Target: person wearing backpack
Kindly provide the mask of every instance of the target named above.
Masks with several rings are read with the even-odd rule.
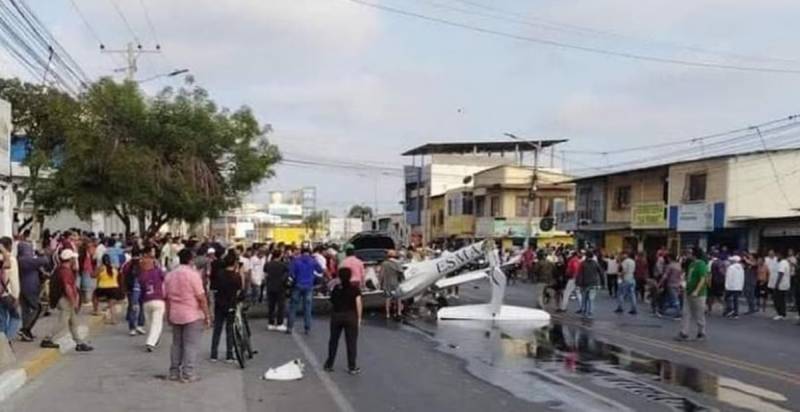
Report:
[[[56,338],[65,334],[68,330],[76,344],[76,352],[88,352],[94,350],[81,339],[78,330],[78,316],[77,312],[80,304],[76,282],[76,273],[74,269],[74,262],[77,257],[77,253],[70,249],[64,248],[59,255],[60,263],[51,282],[50,301],[50,307],[59,309],[59,315],[58,322],[53,329],[41,343],[41,348],[59,349],[59,344],[55,343]]]

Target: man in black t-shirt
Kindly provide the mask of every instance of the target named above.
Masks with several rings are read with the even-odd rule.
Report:
[[[272,254],[269,262],[265,265],[264,270],[266,277],[265,281],[267,292],[268,318],[268,330],[285,331],[284,321],[289,274],[289,269],[287,264],[282,258],[282,252],[276,249]]]

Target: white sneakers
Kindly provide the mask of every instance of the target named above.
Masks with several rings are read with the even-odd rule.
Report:
[[[773,316],[773,320],[777,321],[785,319],[783,318],[785,317],[778,315],[774,317]]]
[[[146,333],[146,331],[141,327],[136,327],[135,332],[140,335],[145,335]]]
[[[277,330],[277,326],[275,325],[270,324],[269,326],[268,324],[267,330],[270,331],[275,331]]]
[[[285,364],[275,368],[271,368],[264,374],[263,379],[277,381],[286,381],[299,380],[303,378],[303,373],[305,366],[303,362],[299,359],[296,359]]]
[[[288,329],[287,328],[286,326],[282,324],[283,325],[268,325],[267,330],[270,331],[275,331],[284,332]]]

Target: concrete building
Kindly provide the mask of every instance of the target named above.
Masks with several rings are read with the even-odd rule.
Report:
[[[430,200],[438,196],[444,196],[449,190],[472,186],[471,178],[475,173],[501,165],[523,165],[527,154],[534,152],[537,142],[512,141],[505,142],[430,143],[407,151],[402,155],[412,157],[412,165],[405,167],[405,206],[406,222],[411,228],[410,241],[419,245],[433,240],[433,222],[440,222],[439,216],[432,216],[445,207],[432,212]],[[542,148],[547,148],[564,140],[549,140],[538,142]],[[444,235],[444,219],[442,215],[441,223],[436,225],[437,235]]]
[[[410,231],[408,226],[405,222],[405,217],[403,213],[392,213],[390,214],[381,214],[374,217],[371,221],[365,222],[364,226],[364,230],[380,231],[388,234],[394,241],[397,246],[405,246],[409,244],[409,235]]]
[[[576,210],[561,215],[558,220],[561,227],[574,232],[577,241],[603,247],[608,251],[641,250],[651,254],[662,245],[674,251],[696,246],[706,249],[713,246],[725,246],[731,250],[751,250],[800,248],[800,191],[794,189],[800,186],[800,149],[793,148],[722,155],[676,162],[668,164],[576,179]]]
[[[364,222],[359,218],[337,217],[332,217],[328,219],[327,234],[327,240],[333,242],[341,244],[347,241],[355,235],[363,230]]]
[[[557,228],[545,231],[540,229],[540,222],[545,218],[553,219],[557,215],[574,208],[574,184],[569,182],[572,178],[555,170],[541,169],[537,171],[538,179],[535,201],[531,205],[529,196],[533,169],[529,167],[503,165],[488,169],[475,174],[473,188],[475,220],[475,228],[474,233],[476,238],[486,238],[493,237],[502,240],[504,248],[523,245],[526,235],[531,232],[531,245],[555,244],[572,241],[572,237]],[[530,206],[534,209],[530,229],[528,226]]]

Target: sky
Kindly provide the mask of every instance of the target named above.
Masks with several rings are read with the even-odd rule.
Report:
[[[121,48],[132,41],[150,49],[159,43],[163,53],[141,55],[137,77],[143,79],[177,69],[189,69],[199,85],[208,89],[214,99],[228,107],[250,106],[262,122],[272,125],[271,142],[277,144],[287,159],[327,164],[323,166],[279,165],[275,177],[259,185],[247,198],[264,202],[267,191],[317,186],[319,206],[339,215],[355,203],[376,204],[380,212],[399,211],[403,190],[400,168],[410,161],[399,153],[428,142],[501,141],[506,131],[533,139],[569,138],[556,153],[556,165],[569,171],[627,160],[632,156],[657,156],[659,152],[615,154],[614,149],[681,140],[800,113],[800,74],[741,71],[643,61],[541,44],[540,40],[660,58],[723,65],[800,70],[796,25],[800,18],[800,2],[793,0],[750,1],[746,0],[650,0],[641,2],[612,0],[363,0],[370,3],[454,23],[460,27],[379,9],[348,0],[27,0],[28,4],[90,76],[122,76],[112,70],[123,65],[121,56],[99,53],[98,37],[108,49]],[[177,78],[162,78],[142,84],[148,93],[181,82]],[[10,58],[0,56],[0,73],[25,76]],[[382,168],[331,167],[342,162],[377,165]],[[478,32],[474,28],[528,39]]]

